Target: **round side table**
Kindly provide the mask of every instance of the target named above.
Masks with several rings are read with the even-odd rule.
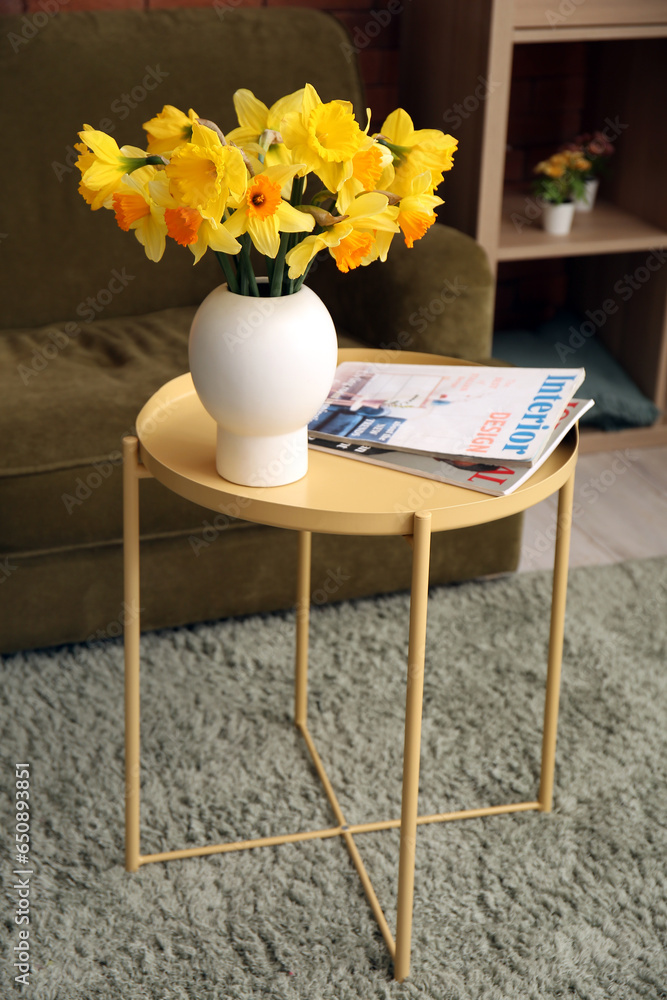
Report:
[[[295,718],[331,806],[336,825],[323,829],[144,855],[140,854],[139,671],[139,617],[128,616],[125,632],[126,865],[133,873],[143,864],[318,838],[342,836],[360,877],[374,915],[394,961],[394,975],[400,982],[409,974],[412,924],[416,831],[419,824],[530,810],[551,811],[552,800],[574,475],[578,449],[578,431],[575,427],[527,482],[509,496],[495,497],[311,450],[307,476],[295,483],[278,487],[245,487],[226,482],[216,472],[216,426],[197,398],[189,373],[169,381],[148,401],[137,418],[137,437],[124,438],[124,552],[125,600],[128,607],[139,608],[139,479],[154,477],[176,493],[204,507],[223,512],[228,505],[248,521],[299,531],[296,634]],[[536,800],[429,815],[418,815],[418,796],[423,684],[431,533],[484,523],[525,510],[559,490],[540,782]],[[311,532],[359,535],[401,535],[413,548],[401,817],[348,825],[307,727],[307,689]],[[400,831],[396,939],[391,932],[357,848],[354,835],[399,827]],[[405,351],[388,358],[386,350],[340,350],[339,361],[359,360],[427,364],[464,364],[456,359]]]

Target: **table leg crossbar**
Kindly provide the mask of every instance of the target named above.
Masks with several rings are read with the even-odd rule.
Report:
[[[413,536],[405,536],[413,548],[401,818],[348,825],[307,726],[308,633],[310,598],[311,532],[299,532],[295,676],[295,723],[302,735],[333,812],[337,825],[316,830],[140,855],[139,646],[139,615],[128,616],[125,635],[126,789],[126,869],[133,872],[145,864],[339,836],[343,838],[394,963],[394,976],[401,982],[409,973],[413,902],[416,829],[418,825],[535,810],[550,812],[552,800],[571,512],[574,478],[573,474],[560,490],[558,512],[540,787],[538,800],[424,815],[417,814],[429,560],[430,556],[431,518],[430,512],[415,512]],[[354,840],[354,835],[398,828],[400,832],[396,941],[392,934]],[[151,476],[139,461],[137,438],[124,439],[124,511],[125,595],[130,607],[139,609],[139,479]]]
[[[137,865],[211,855],[318,839],[326,839],[338,836],[343,837],[387,946],[393,958],[395,954],[395,942],[352,835],[377,832],[401,827],[401,818],[353,824],[347,823],[330,780],[308,729],[304,724],[298,726],[338,823],[335,827],[265,837],[142,855],[137,857]],[[530,801],[417,816],[417,825],[467,819],[541,809],[539,801]]]

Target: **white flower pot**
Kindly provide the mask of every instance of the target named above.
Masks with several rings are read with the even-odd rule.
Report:
[[[547,232],[553,235],[566,235],[570,232],[574,216],[574,202],[567,202],[559,204],[544,203],[541,218],[542,228]]]
[[[585,182],[585,193],[583,199],[574,199],[575,211],[580,212],[590,212],[594,206],[599,185],[599,178],[591,178]]]
[[[211,292],[198,309],[191,325],[188,356],[195,389],[204,407],[218,424],[216,466],[219,474],[232,483],[254,486],[281,486],[295,481],[306,475],[308,464],[307,425],[324,402],[332,384],[337,362],[337,342],[334,324],[325,305],[307,285],[292,295],[273,297],[244,296],[230,292],[225,284]]]

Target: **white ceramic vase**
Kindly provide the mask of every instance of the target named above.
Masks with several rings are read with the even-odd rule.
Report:
[[[541,218],[542,228],[547,232],[553,235],[566,235],[570,232],[574,216],[574,202],[565,202],[560,204],[544,203]]]
[[[599,185],[599,178],[592,178],[584,182],[585,190],[584,198],[574,200],[575,211],[580,212],[589,212],[593,209],[595,202]]]
[[[198,308],[192,323],[189,342],[189,362],[194,385],[202,404],[218,425],[216,463],[218,474],[232,483],[253,486],[281,486],[295,481],[306,475],[308,464],[307,426],[326,398],[333,381],[337,360],[337,338],[332,318],[321,299],[305,285],[292,295],[273,297],[245,296],[230,292],[225,284],[212,291]]]

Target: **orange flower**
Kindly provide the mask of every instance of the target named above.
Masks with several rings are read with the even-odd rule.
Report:
[[[182,246],[188,246],[197,241],[199,229],[203,220],[201,214],[195,209],[184,207],[170,208],[165,210],[165,219],[168,235]]]
[[[150,208],[145,198],[140,194],[121,194],[117,193],[113,195],[113,202],[116,220],[120,228],[125,231],[129,231],[132,223],[150,214]]]
[[[331,252],[340,271],[346,272],[359,266],[371,251],[375,239],[371,233],[353,230],[348,236],[343,238],[338,245],[331,248]]]
[[[243,196],[234,202],[237,206],[231,217],[224,222],[223,228],[235,238],[248,232],[253,243],[260,253],[275,259],[280,249],[280,233],[285,232],[293,233],[310,232],[314,227],[315,221],[312,215],[300,211],[282,198],[281,191],[291,181],[304,164],[282,165],[276,164],[267,168],[250,180]]]
[[[397,220],[399,226],[404,235],[405,243],[408,248],[412,248],[415,240],[420,239],[431,225],[436,222],[436,214],[407,210],[400,210]]]
[[[264,220],[273,215],[282,203],[281,186],[277,181],[271,179],[265,174],[258,174],[249,182],[246,194],[247,212],[249,218]]]

